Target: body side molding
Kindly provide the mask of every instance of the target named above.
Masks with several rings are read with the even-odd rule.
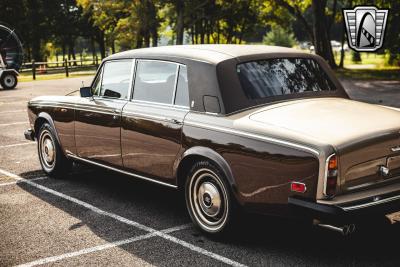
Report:
[[[161,185],[172,188],[176,189],[178,187],[175,185],[171,184],[160,181],[147,177],[116,168],[99,163],[94,161],[79,157],[75,155],[69,153],[67,156],[68,157],[78,161],[80,161],[94,165],[111,170],[117,172],[127,175],[132,176],[136,178],[144,180]]]

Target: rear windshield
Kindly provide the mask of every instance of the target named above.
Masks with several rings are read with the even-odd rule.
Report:
[[[331,91],[336,90],[334,85],[319,64],[315,60],[306,58],[277,58],[275,59],[261,60],[244,63],[237,65],[237,72],[244,92],[248,99],[257,99],[283,95],[299,94],[305,92]]]

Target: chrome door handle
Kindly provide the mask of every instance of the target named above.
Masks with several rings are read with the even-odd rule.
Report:
[[[182,121],[175,119],[168,119],[167,121],[171,123],[178,124],[182,124]]]
[[[64,113],[68,111],[66,108],[61,108],[60,111]]]

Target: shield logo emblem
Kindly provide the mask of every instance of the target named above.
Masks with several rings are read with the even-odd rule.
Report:
[[[387,9],[378,9],[373,6],[358,6],[353,9],[343,9],[343,15],[348,37],[348,45],[353,49],[360,52],[372,52],[382,47],[386,25],[387,18],[389,10]]]

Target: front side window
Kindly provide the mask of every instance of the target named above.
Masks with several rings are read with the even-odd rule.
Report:
[[[178,65],[174,63],[157,61],[147,60],[139,60],[137,64],[136,77],[135,75],[134,92],[133,99],[137,100],[154,102],[168,104],[172,104]]]
[[[188,83],[187,70],[186,66],[180,66],[179,68],[179,72],[177,84],[175,99],[175,105],[187,107],[189,106],[189,92]]]
[[[271,59],[255,61],[239,64],[237,67],[237,71],[242,88],[245,94],[248,99],[258,99],[276,96],[302,93],[307,92],[332,91],[337,89],[336,88],[320,65],[315,60],[306,58],[278,58],[276,59]]]
[[[101,86],[100,96],[122,99],[127,99],[128,97],[129,90],[132,72],[132,68],[133,60],[119,60],[117,61],[110,61],[105,63],[103,68],[103,76]]]
[[[98,74],[95,79],[92,85],[92,95],[96,95],[96,96],[100,94],[101,84],[101,79],[103,68],[101,68],[98,73]]]

